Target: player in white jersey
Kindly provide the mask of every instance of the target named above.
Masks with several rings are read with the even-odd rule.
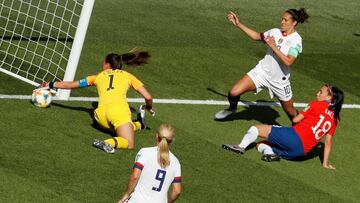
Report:
[[[236,14],[231,11],[228,15],[228,20],[248,35],[253,40],[265,42],[268,46],[267,52],[264,58],[250,71],[241,79],[234,84],[228,95],[228,99],[230,104],[229,108],[218,112],[215,116],[215,118],[221,120],[236,112],[237,106],[240,96],[246,92],[253,91],[256,93],[260,92],[263,88],[267,88],[271,98],[276,97],[278,98],[284,110],[287,114],[290,120],[297,115],[297,112],[293,105],[291,85],[290,84],[290,68],[298,56],[302,51],[302,39],[295,29],[298,24],[306,21],[309,16],[305,11],[306,10],[302,8],[298,10],[294,9],[290,9],[284,12],[281,23],[281,29],[275,28],[262,33],[257,32],[242,24]]]
[[[179,162],[175,155],[169,151],[169,145],[172,141],[174,136],[174,130],[170,125],[162,124],[157,131],[156,136],[157,146],[155,147],[142,148],[137,154],[132,174],[130,175],[127,189],[124,195],[119,201],[119,203],[127,202],[130,203],[161,203],[174,202],[179,196],[181,192],[181,167]],[[172,191],[168,197],[168,189],[172,184]]]

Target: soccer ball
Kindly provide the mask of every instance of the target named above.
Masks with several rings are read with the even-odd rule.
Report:
[[[52,100],[52,95],[50,91],[49,90],[39,89],[35,89],[32,94],[32,98],[31,100],[34,105],[38,107],[44,108],[49,106]]]

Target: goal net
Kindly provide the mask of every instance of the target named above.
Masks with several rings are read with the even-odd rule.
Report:
[[[83,43],[94,3],[94,0],[0,0],[0,71],[15,77],[36,86],[45,81],[47,82],[57,80],[72,81],[74,78]],[[58,96],[63,99],[67,99],[71,91],[62,91]]]

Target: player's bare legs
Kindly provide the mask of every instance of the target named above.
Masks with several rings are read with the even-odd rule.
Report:
[[[298,113],[294,106],[293,101],[293,99],[288,100],[290,101],[283,101],[279,100],[281,104],[283,109],[289,118],[291,122],[292,120]]]
[[[118,137],[121,137],[127,140],[128,142],[128,149],[133,149],[134,147],[134,130],[132,125],[130,124],[132,123],[125,123],[116,129],[116,133]]]
[[[268,139],[268,137],[271,131],[272,127],[271,125],[257,125],[249,128],[247,132],[244,136],[240,144],[223,144],[222,146],[223,148],[240,154],[244,154],[245,153],[245,149],[252,143],[256,141],[258,137],[260,137]],[[270,145],[266,142],[258,142],[257,147],[258,151],[263,154],[262,158],[261,159],[268,162],[275,161],[279,161],[280,159],[273,151]]]
[[[248,75],[244,75],[243,77],[234,84],[229,92],[228,96],[229,104],[230,102],[230,106],[229,108],[218,112],[215,116],[216,119],[223,119],[232,114],[236,112],[237,106],[241,95],[245,93],[246,92],[252,91],[256,89],[255,83],[252,80]]]
[[[258,132],[258,136],[264,138],[268,139],[268,137],[271,131],[272,126],[270,125],[256,125],[255,127],[257,128]]]
[[[248,75],[244,75],[243,77],[234,84],[229,93],[230,96],[233,97],[240,96],[246,92],[250,91],[254,91],[256,88],[255,84],[252,80]]]

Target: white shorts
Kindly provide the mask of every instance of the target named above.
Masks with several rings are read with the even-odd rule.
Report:
[[[260,65],[257,65],[257,66],[248,72],[247,74],[252,80],[255,84],[256,88],[255,94],[259,93],[262,89],[266,88],[269,90],[269,94],[271,99],[275,96],[276,97],[280,100],[283,101],[288,101],[292,98],[292,94],[291,85],[289,79],[290,78],[284,77],[278,81],[271,80],[271,79],[266,72],[262,69]]]

